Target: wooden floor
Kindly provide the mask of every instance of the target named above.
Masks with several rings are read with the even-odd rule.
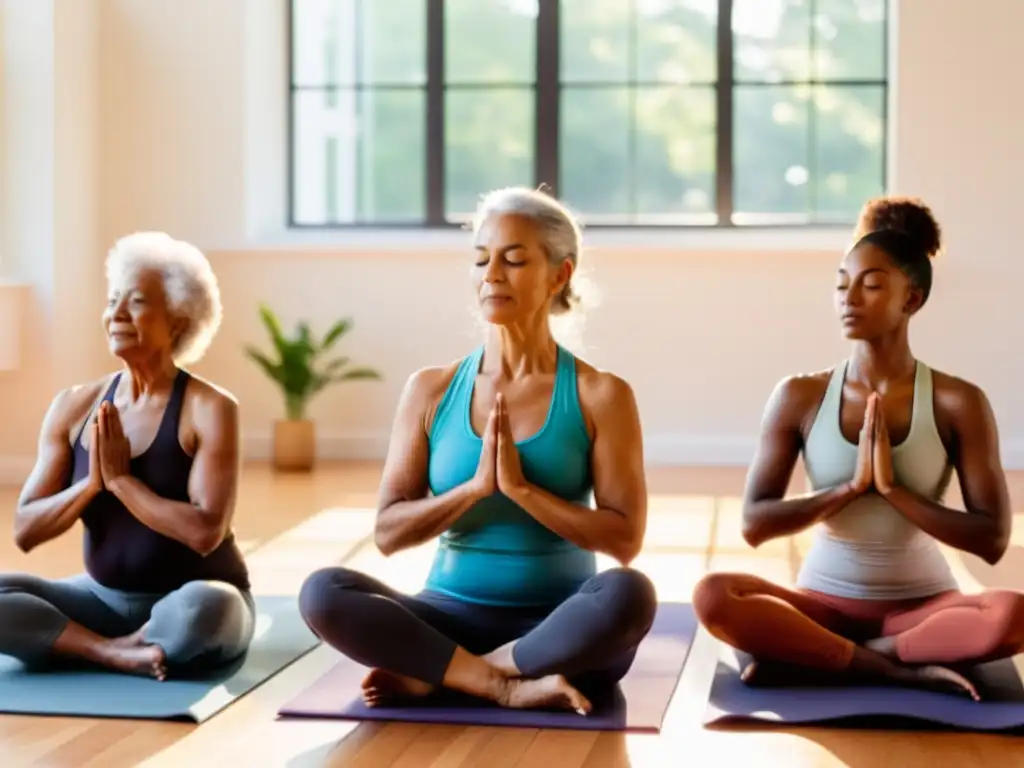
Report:
[[[201,726],[153,722],[0,716],[0,766],[45,766],[248,767],[360,766],[367,768],[528,768],[605,768],[695,765],[883,768],[887,766],[1024,766],[1024,740],[998,736],[856,731],[814,728],[780,731],[749,729],[709,730],[700,726],[717,647],[703,631],[697,638],[660,736],[448,726],[275,721],[276,708],[333,665],[334,652],[322,646]],[[259,465],[245,468],[237,532],[251,563],[256,592],[294,595],[304,576],[319,566],[343,561],[368,571],[399,588],[414,590],[421,583],[432,551],[429,547],[383,559],[369,543],[379,466],[372,464],[323,465],[311,476],[277,476]],[[740,470],[671,469],[650,472],[652,498],[648,545],[636,564],[656,581],[662,600],[687,600],[696,580],[709,569],[743,569],[786,582],[793,578],[806,540],[772,543],[753,553],[739,537],[739,494],[744,476]],[[80,541],[76,533],[24,557],[5,535],[0,540],[0,570],[30,571],[53,578],[81,570]],[[948,552],[964,588],[1003,586],[1024,589],[1024,514],[1018,514],[1012,550],[996,569],[975,559]],[[0,489],[0,530],[9,531],[16,489]],[[1024,511],[1024,473],[1012,477],[1016,508]]]

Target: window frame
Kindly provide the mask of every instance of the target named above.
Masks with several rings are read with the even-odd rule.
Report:
[[[870,86],[881,89],[883,139],[881,151],[881,190],[888,190],[890,179],[890,68],[891,0],[883,0],[882,45],[882,78],[821,80],[816,78],[772,81],[737,81],[734,72],[734,36],[732,30],[733,0],[717,0],[716,43],[717,76],[713,83],[697,83],[680,86],[713,88],[716,94],[715,157],[715,223],[588,222],[588,230],[617,230],[667,232],[759,230],[790,231],[847,229],[855,220],[814,220],[792,222],[793,214],[779,214],[779,220],[743,224],[733,221],[733,190],[734,86],[828,85],[842,87]],[[315,86],[295,84],[294,0],[288,0],[285,25],[288,87],[286,220],[288,229],[317,231],[406,230],[456,231],[464,227],[464,222],[448,220],[445,214],[445,25],[444,16],[445,0],[422,0],[426,5],[426,84],[409,88],[424,92],[426,105],[425,214],[423,220],[408,222],[371,221],[304,223],[295,219],[295,152],[296,92],[319,89]],[[561,4],[559,0],[538,0],[535,52],[536,64],[534,87],[534,186],[542,186],[557,195],[559,187],[559,136],[562,82],[560,78],[560,26]],[[810,35],[810,56],[814,54],[814,35]],[[810,0],[812,16],[816,0]]]

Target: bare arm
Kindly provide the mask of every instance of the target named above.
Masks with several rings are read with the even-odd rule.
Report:
[[[533,484],[526,483],[509,491],[509,497],[547,528],[583,549],[608,554],[624,565],[635,559],[642,547],[647,521],[647,494],[640,418],[634,394],[628,383],[611,374],[592,372],[580,381],[591,380],[594,386],[581,386],[581,399],[591,412],[594,424],[592,463],[595,508],[569,502]]]
[[[472,480],[437,496],[430,495],[428,484],[429,447],[426,426],[429,414],[435,401],[450,377],[450,372],[433,368],[417,372],[407,381],[397,408],[381,482],[375,530],[375,543],[382,554],[389,555],[434,539],[446,530],[487,493]]]
[[[192,403],[197,445],[189,481],[190,502],[173,501],[160,497],[131,475],[121,475],[106,486],[138,520],[160,534],[178,541],[204,556],[214,551],[223,541],[229,531],[236,501],[239,472],[239,427],[237,402],[229,396],[212,389],[199,391]]]
[[[948,395],[956,442],[953,458],[967,512],[949,508],[895,484],[884,497],[906,518],[932,537],[954,548],[974,554],[993,565],[1001,559],[1009,545],[1012,520],[1012,511],[1005,475],[1001,464],[997,426],[989,401],[978,387],[961,382],[957,392]]]
[[[64,390],[54,398],[44,418],[39,437],[36,462],[20,494],[14,524],[14,538],[19,549],[26,553],[43,544],[62,535],[73,526],[89,503],[103,488],[89,475],[69,487],[64,487],[72,467],[72,449],[70,445],[70,426],[76,414],[89,399],[83,399],[81,391]]]
[[[820,398],[820,386],[810,377],[790,377],[776,385],[765,410],[760,443],[748,473],[743,506],[743,538],[754,548],[770,540],[799,532],[835,514],[860,494],[848,484],[790,499],[784,498],[803,443],[802,424],[810,409],[816,406]]]

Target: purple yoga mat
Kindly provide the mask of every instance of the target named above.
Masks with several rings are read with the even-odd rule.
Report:
[[[606,697],[592,698],[593,710],[587,717],[565,711],[511,710],[468,697],[428,698],[414,706],[368,708],[362,704],[358,686],[367,671],[366,667],[344,659],[316,682],[279,711],[278,716],[366,721],[394,721],[535,728],[645,732],[658,733],[696,632],[696,621],[690,604],[665,603],[660,605],[651,631],[641,644],[629,673]]]
[[[725,650],[712,684],[704,723],[709,724],[753,723],[798,724],[824,723],[880,729],[906,728],[911,725],[933,729],[1014,732],[1024,733],[1024,685],[1012,661],[1004,660],[981,665],[967,673],[979,691],[983,701],[977,703],[965,695],[897,687],[865,686],[829,687],[824,686],[786,687],[779,686],[751,687],[741,681],[739,673],[750,660],[749,656]]]

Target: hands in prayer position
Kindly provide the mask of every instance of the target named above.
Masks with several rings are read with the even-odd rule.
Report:
[[[859,495],[873,489],[882,496],[889,493],[895,485],[891,444],[881,404],[881,395],[874,391],[868,398],[864,421],[858,444],[858,460],[851,486]]]
[[[100,405],[90,427],[89,453],[90,469],[88,477],[88,490],[93,493],[103,490],[119,477],[129,473],[131,453],[130,444],[124,434],[117,409],[104,400]]]
[[[481,496],[486,497],[498,491],[508,496],[526,484],[519,455],[512,432],[508,411],[507,403],[503,395],[498,394],[488,420],[482,440],[483,444],[477,472],[473,480]]]
[[[90,479],[95,478],[96,465],[98,464],[101,486],[108,488],[118,478],[129,473],[130,469],[131,447],[124,433],[117,408],[105,401],[100,406],[95,423],[92,428],[92,441],[90,447]]]

